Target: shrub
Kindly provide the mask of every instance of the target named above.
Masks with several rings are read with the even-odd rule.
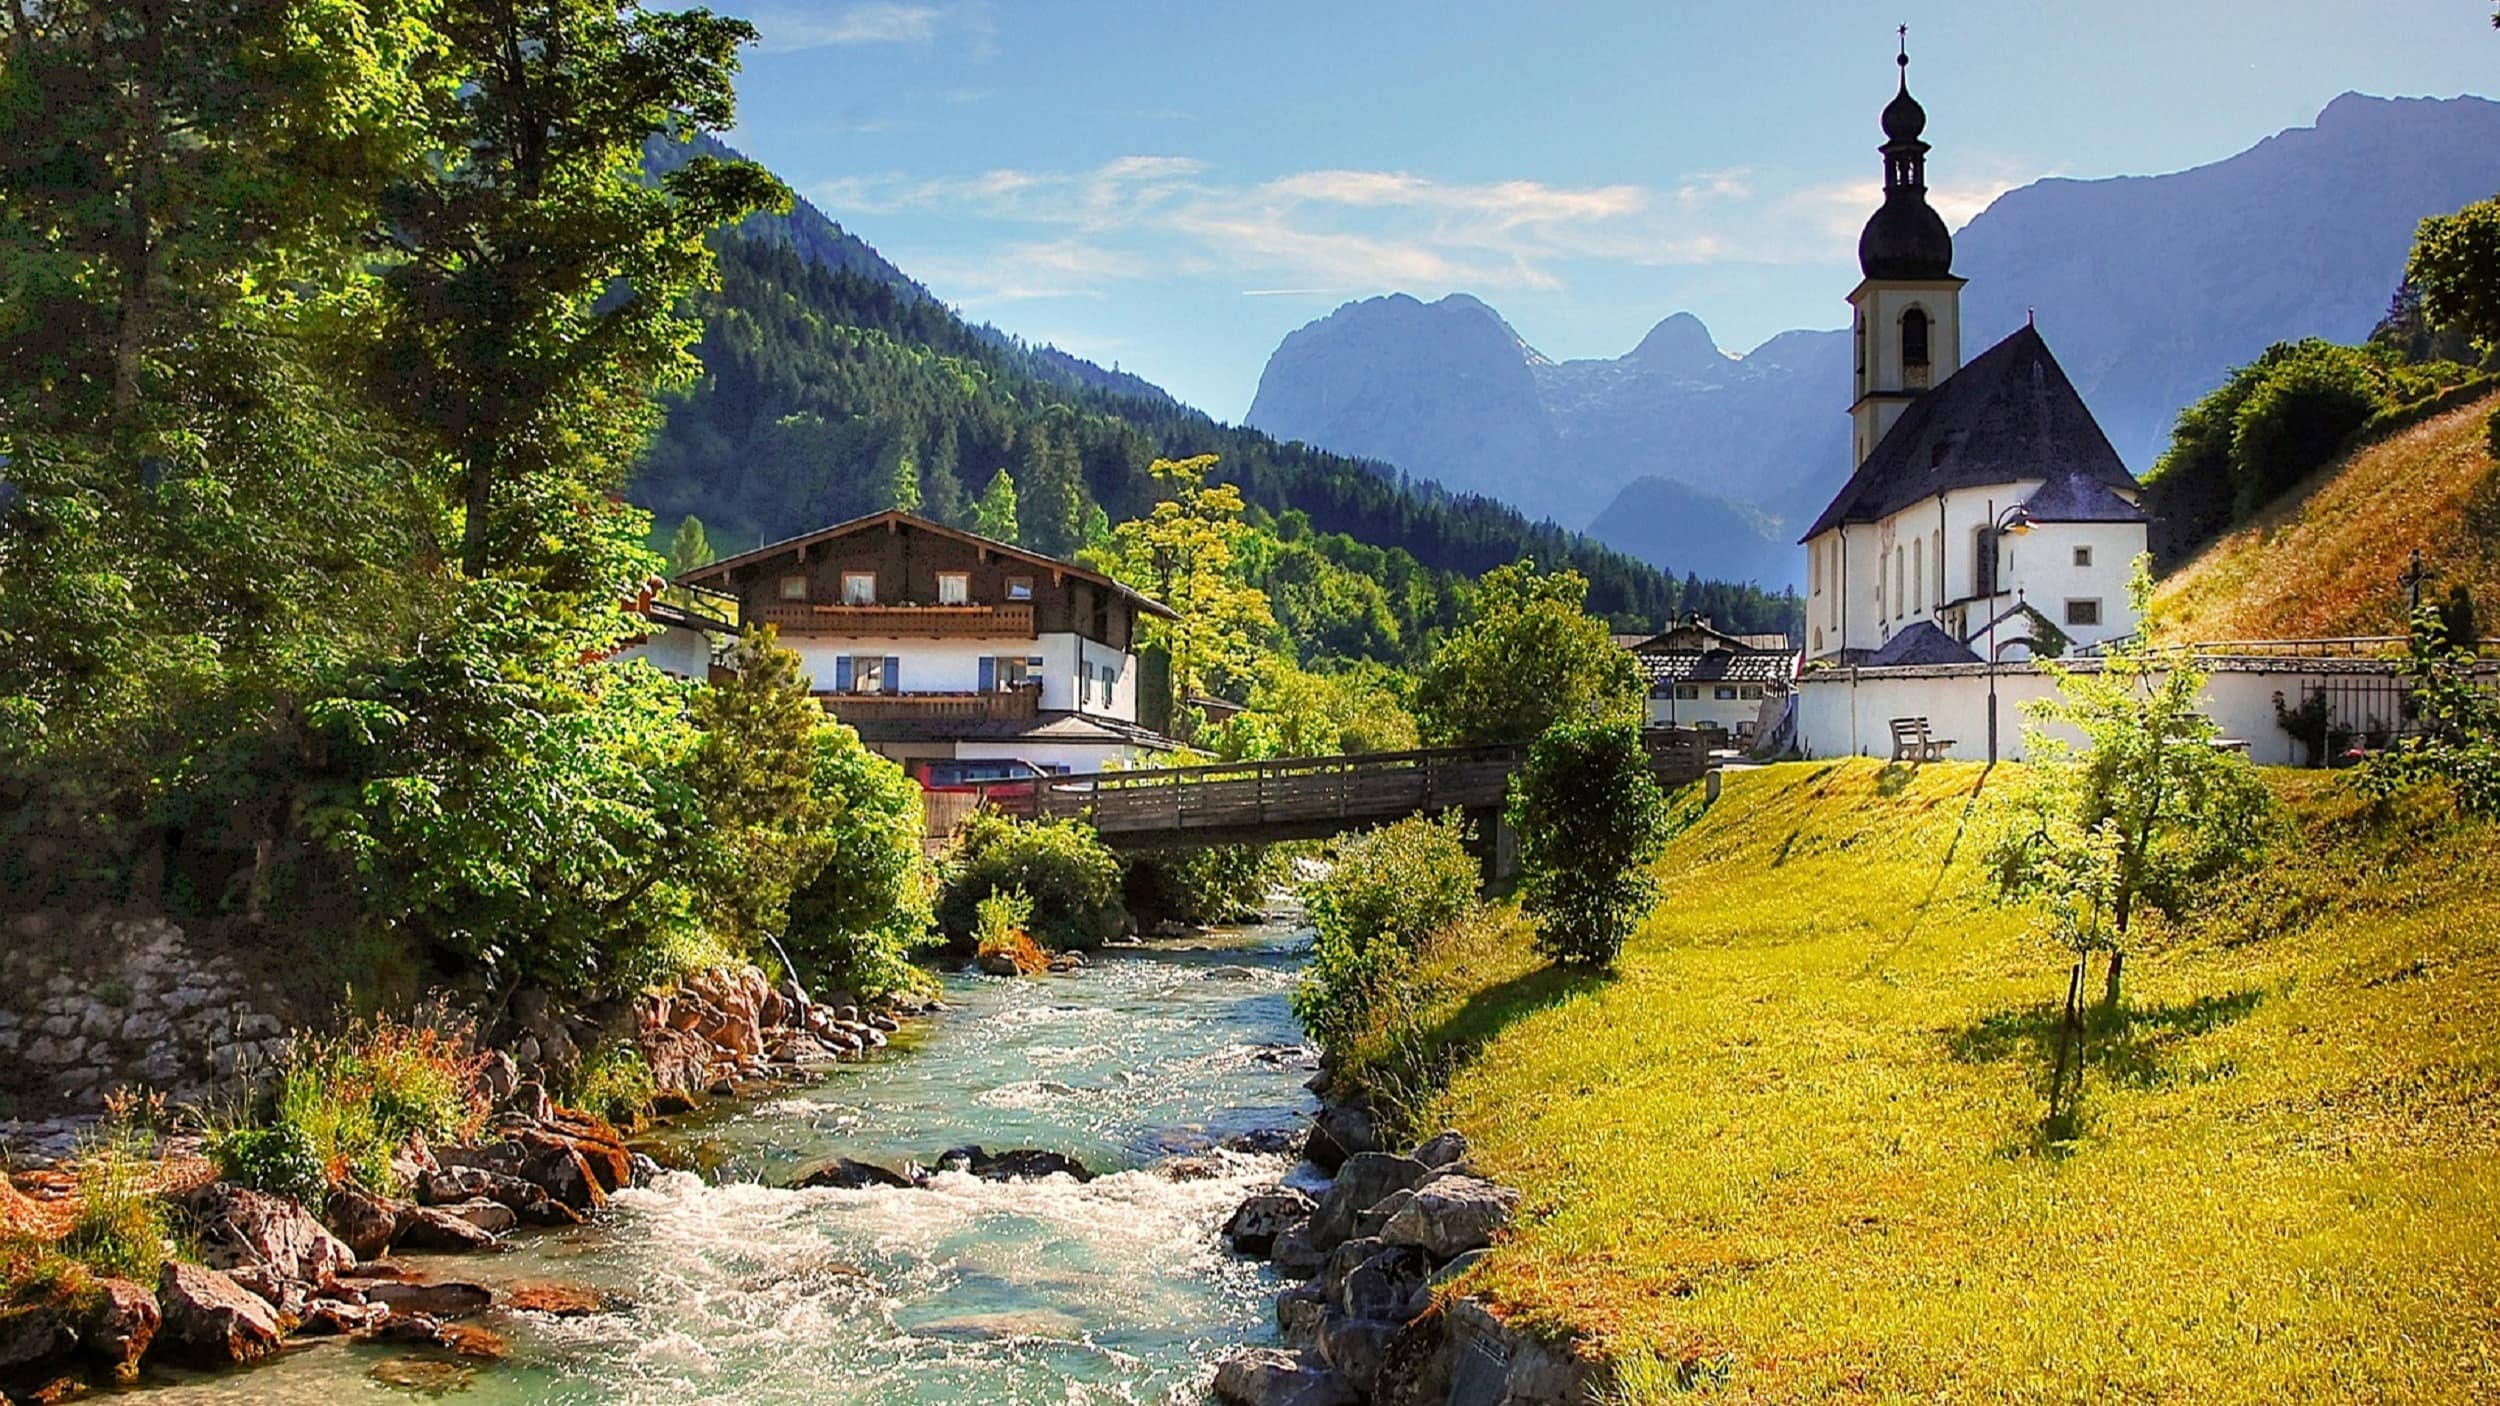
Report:
[[[1020,890],[991,894],[976,903],[974,929],[976,959],[1004,959],[1018,975],[1029,975],[1048,970],[1049,957],[1034,941],[1028,931],[1034,909],[1031,899]]]
[[[577,1064],[567,1098],[572,1105],[622,1127],[632,1128],[649,1109],[657,1086],[641,1050],[622,1040],[603,1041]]]
[[[1663,850],[1669,831],[1668,809],[1633,725],[1564,723],[1539,738],[1513,782],[1509,813],[1519,837],[1523,906],[1537,919],[1539,948],[1562,964],[1611,968],[1634,927],[1657,899],[1657,882],[1650,868]]]
[[[979,901],[1000,893],[1021,892],[1032,901],[1031,932],[1056,947],[1089,947],[1118,930],[1120,863],[1090,828],[1076,821],[1019,821],[987,810],[976,813],[964,826],[947,861],[935,915],[942,930],[953,936],[967,939],[976,933]]]
[[[791,958],[815,981],[872,998],[928,986],[928,977],[910,962],[911,954],[929,941],[935,875],[923,849],[924,815],[921,792],[899,765],[868,750],[848,726],[826,725],[815,733],[814,786],[818,796],[840,798],[840,807],[819,829],[820,866],[790,898],[784,941]]]
[[[61,1253],[96,1272],[152,1286],[168,1252],[169,1219],[166,1206],[150,1182],[157,1151],[154,1134],[124,1106],[116,1106],[82,1148],[78,1160],[78,1202],[73,1222],[60,1244]]]
[[[289,1123],[265,1127],[242,1127],[221,1131],[209,1140],[208,1152],[219,1179],[317,1206],[328,1189],[329,1175],[322,1153],[303,1129]]]
[[[2230,443],[2235,512],[2246,518],[2340,453],[2351,436],[2386,403],[2366,357],[2349,349],[2303,344],[2308,353],[2286,359],[2257,385],[2236,413]]]
[[[328,1181],[352,1181],[380,1193],[396,1194],[403,1189],[391,1159],[415,1135],[435,1143],[455,1143],[475,1136],[488,1112],[472,1078],[473,1062],[462,1034],[376,1018],[332,1039],[299,1036],[281,1075],[265,1127],[287,1129],[314,1151]]]
[[[1399,988],[1418,952],[1431,936],[1463,917],[1477,906],[1480,881],[1478,866],[1468,847],[1469,827],[1454,813],[1437,818],[1411,817],[1341,844],[1327,875],[1304,884],[1301,891],[1316,935],[1311,959],[1292,997],[1293,1011],[1315,1040],[1333,1052],[1342,1052],[1379,1020],[1376,1006]]]
[[[1133,857],[1124,862],[1123,889],[1126,906],[1143,921],[1150,917],[1202,924],[1249,920],[1263,911],[1267,897],[1285,872],[1280,854],[1268,846],[1223,846]]]

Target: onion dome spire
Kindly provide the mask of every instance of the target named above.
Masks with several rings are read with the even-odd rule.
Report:
[[[1951,277],[1952,239],[1941,217],[1928,205],[1925,165],[1930,146],[1921,139],[1927,121],[1924,109],[1907,90],[1906,25],[1900,29],[1901,47],[1896,60],[1900,70],[1899,90],[1881,114],[1886,140],[1880,148],[1885,160],[1885,201],[1863,229],[1859,250],[1862,272],[1870,279],[1910,280],[1937,279]]]

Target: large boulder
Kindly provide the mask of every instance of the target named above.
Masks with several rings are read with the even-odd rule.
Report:
[[[1341,1375],[1292,1352],[1268,1347],[1238,1350],[1218,1364],[1213,1383],[1214,1397],[1227,1406],[1351,1406],[1359,1399],[1352,1385]]]
[[[362,1287],[368,1302],[386,1304],[394,1315],[417,1315],[446,1320],[471,1316],[493,1306],[493,1292],[481,1285],[462,1281],[417,1282],[401,1280],[371,1282]]]
[[[1490,1245],[1497,1233],[1509,1225],[1519,1199],[1519,1192],[1474,1177],[1444,1175],[1418,1188],[1413,1198],[1384,1224],[1380,1238],[1392,1244],[1415,1246],[1438,1263]]]
[[[472,1210],[470,1215],[460,1214],[461,1210],[481,1207],[494,1212],[506,1228],[517,1219],[509,1209],[491,1201],[482,1200],[472,1203],[458,1203],[458,1207],[410,1207],[399,1229],[398,1243],[413,1250],[464,1251],[494,1249],[499,1243],[494,1233],[482,1227],[485,1211]]]
[[[162,1267],[156,1297],[163,1316],[155,1344],[172,1356],[206,1365],[235,1365],[257,1360],[278,1351],[282,1336],[276,1314],[265,1301],[241,1288],[223,1272],[201,1265],[170,1261]]]
[[[357,1254],[295,1201],[224,1183],[211,1183],[193,1192],[186,1203],[198,1237],[200,1262],[212,1269],[259,1268],[286,1279],[318,1286],[357,1262]]]
[[[1360,1394],[1368,1398],[1376,1387],[1391,1344],[1401,1328],[1402,1322],[1354,1318],[1331,1309],[1322,1312],[1316,1336],[1321,1360],[1344,1376]]]
[[[389,1200],[349,1185],[332,1191],[324,1208],[329,1227],[359,1260],[368,1260],[386,1253],[406,1214],[414,1208],[405,1203]]]
[[[1333,1288],[1334,1307],[1350,1317],[1404,1323],[1428,1304],[1430,1267],[1422,1252],[1410,1246],[1386,1246],[1359,1262]]]
[[[1055,1175],[1067,1175],[1080,1182],[1090,1181],[1094,1174],[1074,1157],[1051,1151],[1035,1149],[1013,1149],[992,1153],[976,1145],[948,1149],[935,1160],[936,1169],[941,1172],[965,1172],[985,1180],[1036,1180]]]
[[[1223,1227],[1223,1234],[1239,1253],[1259,1257],[1268,1256],[1280,1234],[1308,1221],[1317,1204],[1306,1194],[1295,1188],[1279,1186],[1252,1195],[1239,1206]]]
[[[1288,1229],[1277,1236],[1269,1251],[1268,1257],[1271,1264],[1280,1274],[1292,1278],[1309,1278],[1321,1272],[1328,1260],[1328,1252],[1316,1245],[1307,1222]]]
[[[1359,1106],[1341,1104],[1324,1107],[1316,1117],[1303,1148],[1303,1156],[1326,1173],[1335,1174],[1349,1158],[1359,1153],[1379,1151],[1380,1142],[1368,1111]]]
[[[1415,1186],[1430,1170],[1414,1159],[1381,1152],[1360,1152],[1346,1158],[1314,1214],[1311,1232],[1314,1244],[1331,1249],[1354,1235],[1357,1215],[1395,1192]]]
[[[76,1315],[70,1306],[60,1303],[45,1303],[0,1311],[0,1373],[13,1376],[44,1364],[53,1364],[76,1352],[80,1342]]]
[[[154,1294],[134,1282],[108,1277],[97,1282],[80,1325],[81,1344],[88,1356],[107,1368],[118,1383],[135,1381],[140,1363],[162,1327],[163,1314]]]
[[[805,1172],[792,1183],[795,1188],[810,1189],[826,1188],[852,1190],[875,1188],[907,1189],[918,1185],[921,1179],[910,1172],[897,1171],[880,1165],[845,1157],[837,1157]]]

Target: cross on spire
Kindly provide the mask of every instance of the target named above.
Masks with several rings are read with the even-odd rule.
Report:
[[[1904,22],[1898,28],[1897,33],[1899,37],[1899,52],[1896,63],[1905,71],[1909,62],[1906,51],[1906,42],[1907,26]]]

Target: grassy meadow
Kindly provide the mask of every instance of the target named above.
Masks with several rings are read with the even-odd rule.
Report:
[[[1674,840],[1663,866],[1668,892],[1610,982],[1566,979],[1535,964],[1516,925],[1486,927],[1456,959],[1468,981],[1440,1010],[1443,1033],[1487,1042],[1459,1071],[1437,1112],[1468,1132],[1486,1171],[1526,1191],[1523,1227],[1469,1282],[1507,1314],[1543,1331],[1577,1334],[1622,1363],[1633,1402],[2491,1402],[2500,1392],[2500,836],[2427,796],[2376,807],[2327,774],[2276,775],[2299,828],[2289,854],[2130,960],[2126,1018],[2095,1033],[2078,1139],[2043,1140],[2044,1085],[2067,956],[1987,900],[1981,861],[1995,788],[1977,763],[1897,769],[1853,762],[1786,764],[1740,775]]]
[[[2405,634],[2404,597],[2396,584],[2416,547],[2439,576],[2426,595],[2437,600],[2455,583],[2467,584],[2485,611],[2500,610],[2500,471],[2487,446],[2485,422],[2500,404],[2496,394],[2439,415],[2368,445],[2326,468],[2165,579],[2156,595],[2178,638],[2188,641]]]

